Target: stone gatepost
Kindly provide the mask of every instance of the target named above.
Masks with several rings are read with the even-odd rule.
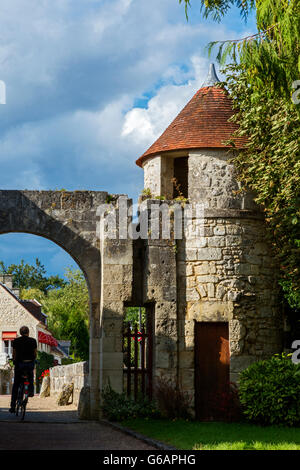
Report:
[[[132,202],[125,197],[115,196],[113,200],[107,205],[107,212],[106,214],[108,225],[101,233],[100,245],[102,282],[101,289],[100,334],[100,396],[103,389],[109,385],[117,392],[121,393],[123,389],[123,333],[124,303],[131,301],[132,295],[133,269],[133,242],[128,236],[127,229],[131,218],[128,214],[128,210]]]
[[[177,314],[177,298],[178,294],[177,290],[176,271],[176,240],[174,240],[173,224],[172,223],[173,213],[172,204],[154,199],[145,201],[148,214],[149,231],[148,237],[144,242],[144,248],[145,252],[144,256],[143,275],[143,304],[153,304],[152,313],[153,357],[153,385],[155,390],[155,385],[160,376],[172,380],[175,385],[177,381],[177,369],[178,365],[177,354],[178,329]],[[170,220],[170,233],[162,233],[163,217]],[[157,228],[159,228],[159,232],[155,233]]]

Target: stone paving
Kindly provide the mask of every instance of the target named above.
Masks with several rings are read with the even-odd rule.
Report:
[[[141,441],[109,427],[101,423],[93,421],[82,421],[78,419],[76,407],[73,405],[58,407],[53,398],[44,398],[42,399],[37,396],[29,399],[28,408],[24,422],[20,422],[20,419],[14,415],[10,414],[8,410],[10,397],[5,395],[0,396],[0,450],[154,450],[154,448]]]

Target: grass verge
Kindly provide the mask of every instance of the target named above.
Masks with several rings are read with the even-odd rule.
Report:
[[[300,428],[294,428],[275,426],[263,427],[246,423],[201,422],[177,420],[172,421],[160,419],[129,419],[122,422],[121,424],[148,437],[158,440],[179,449],[190,450],[300,450]]]

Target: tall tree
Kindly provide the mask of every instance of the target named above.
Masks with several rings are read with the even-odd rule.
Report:
[[[219,43],[218,59],[223,65],[229,57],[234,63],[240,63],[247,75],[248,84],[270,97],[276,96],[290,100],[294,90],[293,85],[300,77],[300,15],[299,0],[195,0],[193,4],[200,4],[200,11],[204,18],[211,17],[216,21],[220,22],[233,6],[239,7],[242,19],[247,20],[250,11],[255,12],[257,33],[244,38],[210,43],[209,48]],[[179,0],[179,4],[184,2],[187,16],[192,0]]]
[[[85,279],[83,273],[78,269],[66,270],[66,280],[61,287],[49,289],[45,292],[37,287],[21,289],[21,299],[36,299],[42,304],[43,312],[47,314],[48,318],[48,326],[56,339],[71,340],[70,352],[78,360],[88,360],[89,356],[89,295]]]
[[[0,274],[9,274],[13,276],[13,281],[14,287],[22,289],[28,289],[37,288],[45,293],[48,289],[61,287],[64,286],[65,282],[61,277],[57,275],[53,276],[46,276],[46,269],[37,257],[34,265],[30,265],[23,260],[18,264],[13,264],[6,266],[4,262],[0,260]]]
[[[78,358],[84,360],[88,360],[89,342],[89,295],[85,279],[83,273],[78,269],[70,270],[69,268],[66,273],[67,280],[64,286],[59,289],[53,289],[47,293],[43,303],[45,312],[48,316],[48,325],[51,330],[57,339],[67,339],[71,340],[71,346],[70,351]]]
[[[248,187],[256,192],[256,201],[264,206],[269,233],[280,268],[280,282],[289,305],[300,310],[300,134],[300,17],[299,0],[193,0],[179,0],[185,7],[187,17],[190,4],[200,4],[200,11],[204,18],[210,17],[219,22],[233,6],[238,7],[242,18],[246,21],[251,10],[256,16],[257,33],[245,38],[210,43],[208,47],[209,53],[215,45],[219,46],[217,58],[220,64],[231,63],[224,71],[228,79],[221,85],[229,90],[236,112],[234,119],[241,125],[237,135],[248,135],[249,141],[246,151],[240,153],[235,161],[244,190]]]

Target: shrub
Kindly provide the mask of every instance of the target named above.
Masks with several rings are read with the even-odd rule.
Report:
[[[40,379],[41,375],[45,370],[50,368],[54,366],[54,356],[45,352],[38,351],[37,355],[36,376],[36,386],[37,392],[39,392],[42,379]]]
[[[61,365],[67,365],[72,364],[78,362],[82,362],[79,360],[77,361],[76,359],[68,358],[62,358],[61,361]]]
[[[236,383],[231,382],[227,384],[225,389],[221,391],[215,392],[212,396],[209,404],[209,408],[213,410],[214,415],[214,419],[229,422],[241,421],[240,420],[242,416],[238,390]]]
[[[290,426],[300,425],[300,364],[294,364],[286,354],[276,355],[269,359],[257,362],[252,364],[240,374],[239,396],[243,411],[247,419],[253,422],[265,425],[276,424],[282,424]]]
[[[103,414],[108,420],[115,421],[122,421],[129,418],[155,418],[160,416],[160,414],[155,403],[144,398],[140,398],[136,401],[128,397],[123,393],[120,394],[116,392],[108,385],[103,391],[102,396],[103,401],[102,408]]]
[[[187,419],[191,419],[190,407],[191,401],[188,393],[184,392],[170,380],[164,377],[156,378],[155,392],[155,396],[158,404],[158,407],[164,417],[171,419],[178,418]]]

